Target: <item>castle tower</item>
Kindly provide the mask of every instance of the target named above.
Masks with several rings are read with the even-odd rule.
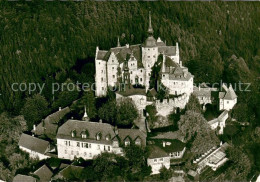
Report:
[[[154,64],[157,60],[158,56],[158,51],[157,42],[155,38],[153,36],[154,31],[153,30],[151,16],[151,12],[149,12],[149,22],[148,29],[147,34],[148,32],[148,38],[147,38],[142,46],[142,62],[144,67],[146,71],[144,79],[144,84],[146,88],[147,91],[149,88],[150,75],[151,75],[152,68]]]

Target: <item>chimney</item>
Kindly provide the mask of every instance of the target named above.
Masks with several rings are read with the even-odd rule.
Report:
[[[163,140],[163,146],[164,148],[166,144]]]
[[[129,48],[129,44],[126,44],[126,48]]]
[[[199,87],[199,92],[200,90],[200,83],[198,89]]]
[[[102,123],[102,119],[101,120],[100,118],[99,123]]]
[[[59,111],[61,111],[61,107],[59,107]]]
[[[36,130],[36,125],[34,123],[33,128],[34,133]]]

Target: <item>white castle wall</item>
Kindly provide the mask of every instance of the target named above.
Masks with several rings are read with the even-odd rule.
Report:
[[[161,81],[163,85],[167,87],[169,91],[169,94],[174,95],[180,95],[184,93],[188,94],[189,96],[193,91],[193,79],[191,76],[190,80],[186,81],[187,80],[169,80],[167,76],[167,74],[164,75],[166,76],[163,76]]]
[[[107,65],[107,72],[108,82],[108,86],[112,86],[112,87],[116,85],[117,79],[117,71],[119,63],[114,53],[112,52],[108,60]]]
[[[174,109],[175,108],[177,108],[184,109],[189,99],[189,96],[185,94],[184,95],[177,98],[171,99],[164,99],[161,103],[160,100],[156,100],[155,104],[158,114],[159,115],[166,116],[170,114]]]
[[[151,69],[156,61],[157,61],[158,55],[158,47],[142,47],[142,62],[144,67],[146,71],[144,80],[144,84],[146,88],[147,91],[149,88],[149,84],[151,72]]]

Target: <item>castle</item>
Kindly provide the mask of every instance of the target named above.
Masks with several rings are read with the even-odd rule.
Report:
[[[160,37],[156,40],[153,35],[153,30],[151,20],[151,13],[149,13],[149,19],[148,36],[143,44],[131,45],[127,44],[124,46],[120,46],[119,38],[117,46],[108,50],[99,50],[99,47],[96,48],[96,54],[95,58],[96,72],[95,78],[96,90],[96,96],[99,97],[106,96],[109,87],[116,87],[118,83],[123,83],[135,85],[140,85],[145,87],[145,91],[147,92],[149,88],[152,68],[158,59],[159,55],[163,55],[163,61],[160,73],[162,84],[167,88],[170,95],[179,96],[185,94],[188,96],[193,92],[193,76],[188,71],[188,69],[182,66],[182,61],[180,60],[178,43],[174,46],[167,46],[165,42],[161,41]]]

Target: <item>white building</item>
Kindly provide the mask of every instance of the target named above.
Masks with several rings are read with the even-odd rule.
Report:
[[[152,167],[152,173],[150,174],[156,174],[160,173],[160,169],[164,167],[167,169],[171,168],[170,167],[170,158],[168,154],[163,150],[159,147],[155,145],[150,145],[149,148],[150,153],[148,158],[147,161],[147,165]]]
[[[122,146],[126,146],[132,144],[143,146],[147,145],[146,144],[146,134],[138,129],[118,129],[109,124],[100,122],[92,122],[87,119],[82,121],[78,120],[69,120],[65,123],[58,129],[57,138],[57,142],[58,158],[68,159],[72,160],[75,158],[92,159],[103,152],[108,152],[110,153],[123,154]]]
[[[47,141],[37,138],[33,136],[29,135],[23,133],[21,136],[18,144],[20,149],[28,153],[31,158],[37,158],[40,160],[46,159],[51,157],[46,153],[50,152],[50,143]]]
[[[96,96],[106,96],[108,87],[113,87],[117,86],[121,83],[129,83],[135,86],[135,84],[145,86],[146,91],[149,89],[150,79],[152,68],[157,61],[160,54],[164,55],[165,58],[170,61],[170,65],[174,64],[176,67],[171,67],[170,71],[175,71],[175,73],[170,72],[166,72],[163,80],[165,85],[169,87],[172,94],[178,95],[187,92],[188,96],[192,90],[193,80],[193,76],[188,72],[187,68],[182,67],[181,62],[179,56],[179,50],[178,43],[176,43],[176,46],[168,46],[159,38],[156,40],[153,36],[153,30],[151,22],[151,16],[149,13],[149,18],[148,37],[143,44],[131,45],[120,46],[119,39],[117,47],[113,48],[109,50],[99,50],[99,47],[96,48],[95,62],[96,72],[95,78],[96,90]],[[175,78],[174,73],[178,74]],[[168,77],[169,83],[165,78]]]
[[[228,110],[228,111],[232,109],[237,102],[237,96],[233,89],[231,83],[228,89],[226,86],[226,85],[223,84],[222,87],[224,90],[224,92],[219,92],[219,109],[222,110]]]
[[[218,134],[222,134],[224,133],[224,129],[226,125],[225,121],[227,120],[228,116],[228,111],[226,110],[222,112],[219,116],[219,117],[212,120],[207,123],[210,125],[210,126],[212,130],[214,130],[219,129]]]

